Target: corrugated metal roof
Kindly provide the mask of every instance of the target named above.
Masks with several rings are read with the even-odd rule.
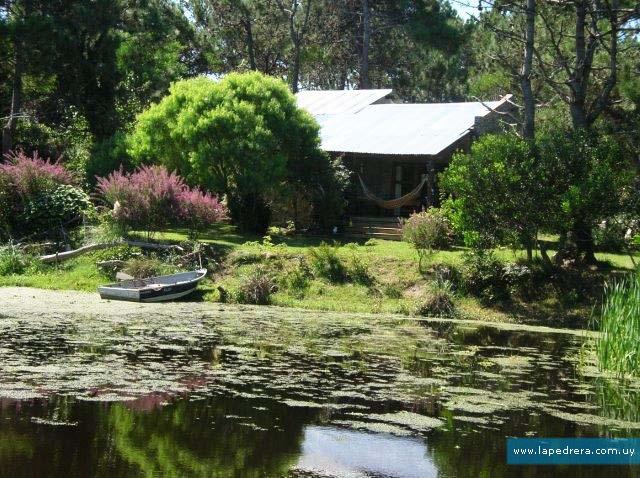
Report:
[[[314,116],[357,113],[368,106],[383,98],[393,91],[390,89],[368,89],[366,90],[337,90],[315,91],[301,91],[296,94],[298,106],[306,110]]]
[[[370,105],[353,114],[315,115],[321,127],[322,148],[326,151],[389,155],[436,155],[463,137],[474,125],[476,117],[486,116],[491,110],[500,106],[507,98],[500,101],[482,103],[478,102],[429,104],[390,104]]]

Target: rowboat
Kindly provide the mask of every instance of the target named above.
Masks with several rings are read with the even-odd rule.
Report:
[[[188,295],[195,290],[199,282],[206,276],[207,269],[199,269],[195,271],[174,274],[143,279],[130,279],[98,287],[98,291],[102,299],[123,300],[141,302],[156,302],[172,300]]]

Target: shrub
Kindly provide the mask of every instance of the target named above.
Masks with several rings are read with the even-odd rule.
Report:
[[[619,215],[602,221],[594,230],[594,240],[596,248],[601,251],[618,252],[625,252],[634,246],[632,242],[633,235],[640,230],[640,222],[634,216]]]
[[[16,207],[16,198],[9,179],[6,175],[0,174],[0,241],[6,240],[10,236],[11,228]]]
[[[129,152],[137,163],[155,162],[176,170],[190,181],[205,185],[209,189],[223,193],[227,196],[231,216],[237,224],[254,232],[264,233],[269,224],[270,208],[266,200],[270,196],[283,197],[303,191],[314,206],[314,216],[336,213],[343,198],[340,193],[340,168],[320,149],[319,126],[310,114],[298,108],[295,97],[281,80],[255,72],[228,74],[218,81],[202,77],[175,82],[171,87],[168,95],[138,116],[129,140]]]
[[[37,194],[53,185],[65,184],[72,185],[78,184],[72,173],[58,162],[60,161],[52,162],[48,159],[40,158],[36,151],[31,157],[20,151],[8,153],[5,157],[7,162],[0,164],[0,175],[6,176],[14,189],[21,197],[29,196],[33,194]]]
[[[411,243],[418,252],[419,260],[419,266],[421,269],[423,260],[426,255],[431,253],[433,249],[441,249],[449,247],[452,242],[453,233],[449,221],[438,209],[430,208],[429,210],[411,215],[406,221],[403,227],[403,237],[404,241]]]
[[[212,224],[220,221],[226,218],[226,209],[222,203],[216,197],[211,195],[196,188],[192,189],[185,188],[178,196],[180,211],[180,217],[188,227],[190,232],[190,237],[195,240],[197,237],[197,232],[202,231]]]
[[[224,206],[214,197],[197,189],[189,189],[181,177],[161,166],[143,166],[132,173],[126,173],[122,170],[115,171],[105,178],[98,178],[97,189],[107,203],[113,208],[112,213],[113,219],[125,230],[132,228],[139,228],[151,235],[156,231],[171,225],[185,224],[194,230],[202,229],[207,225],[220,220],[225,216]]]
[[[83,191],[73,186],[65,184],[59,184],[48,190],[43,190],[30,196],[23,205],[23,209],[19,216],[19,221],[22,225],[23,232],[34,233],[47,233],[51,236],[51,231],[59,227],[63,227],[73,221],[81,218],[82,214],[89,210],[92,206],[89,196]]]
[[[271,301],[271,296],[277,289],[273,279],[266,269],[262,267],[255,267],[246,275],[242,278],[236,294],[236,301],[243,304],[268,305]]]
[[[620,281],[606,284],[604,302],[596,324],[602,334],[596,341],[596,350],[600,366],[618,373],[640,375],[640,275],[637,273]]]
[[[486,247],[498,244],[522,245],[532,248],[536,230],[545,224],[549,216],[552,182],[547,179],[545,167],[533,153],[531,144],[512,134],[485,135],[473,144],[469,153],[456,153],[441,177],[440,186],[447,196],[443,204],[457,233],[464,238],[466,245],[473,247]]]
[[[7,237],[16,234],[27,235],[48,233],[55,228],[59,232],[58,226],[66,224],[89,209],[90,203],[88,196],[75,186],[76,180],[72,173],[65,169],[61,164],[40,158],[37,152],[29,157],[22,152],[6,154],[7,162],[0,165],[0,228]]]
[[[17,247],[11,244],[0,248],[0,276],[15,274],[21,274],[33,263],[33,258],[25,254]]]
[[[435,282],[425,293],[423,298],[421,299],[416,308],[416,313],[421,316],[444,317],[451,317],[455,315],[455,306],[450,285],[446,283],[439,284]]]
[[[315,276],[325,279],[333,283],[338,283],[346,281],[348,276],[347,269],[337,253],[337,247],[322,243],[321,245],[310,249],[308,253],[308,258],[311,270]]]
[[[161,261],[155,258],[135,257],[128,260],[125,267],[124,271],[135,278],[140,279],[161,275],[166,269],[166,265]]]
[[[459,270],[455,267],[449,264],[435,263],[430,266],[427,272],[432,275],[435,281],[440,284],[445,283],[449,283],[452,287],[460,285],[461,279],[461,275]]]
[[[356,252],[349,257],[346,269],[347,278],[352,281],[362,285],[369,286],[375,281],[371,274],[367,262],[360,257]]]
[[[511,263],[509,263],[503,266],[503,278],[508,288],[509,295],[514,295],[526,299],[530,299],[533,295],[535,288],[533,273],[531,268],[526,265]]]
[[[311,273],[309,270],[308,266],[304,260],[299,260],[296,264],[285,269],[282,274],[282,283],[285,288],[287,288],[295,297],[302,298],[309,286]]]
[[[403,289],[400,283],[391,282],[389,283],[385,283],[381,285],[379,289],[383,296],[392,299],[398,299],[402,298],[403,294]]]
[[[464,265],[462,269],[462,283],[465,291],[478,297],[486,303],[491,303],[508,298],[508,285],[504,277],[504,265],[491,251],[481,250],[477,250],[465,255],[464,260]]]

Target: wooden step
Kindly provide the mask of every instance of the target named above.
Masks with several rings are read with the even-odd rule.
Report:
[[[345,232],[345,236],[349,238],[368,239],[375,239],[395,241],[401,241],[403,236],[394,234],[374,233],[361,234],[357,233],[353,233]]]
[[[360,233],[374,232],[392,234],[402,234],[402,228],[392,227],[369,226],[359,225],[354,225],[352,226],[346,226],[345,230],[352,232],[362,232]]]
[[[401,227],[400,219],[396,217],[361,217],[355,216],[350,218],[351,223],[355,225],[357,224],[384,225],[391,225]]]

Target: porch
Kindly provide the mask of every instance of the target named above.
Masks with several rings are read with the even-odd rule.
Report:
[[[377,218],[391,220],[392,223],[429,207],[438,205],[437,174],[444,169],[446,163],[429,158],[419,157],[361,155],[351,154],[342,158],[345,164],[353,173],[351,183],[345,194],[347,205],[345,212],[349,222],[354,218]]]

